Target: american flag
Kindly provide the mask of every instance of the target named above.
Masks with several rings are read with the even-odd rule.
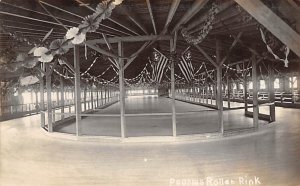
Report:
[[[191,54],[192,53],[189,52],[185,53],[180,57],[178,65],[182,73],[187,81],[190,82],[194,79],[194,69],[191,62]]]
[[[160,83],[163,75],[164,73],[169,60],[169,59],[156,49],[154,47],[155,52],[156,52],[154,61],[151,61],[149,57],[149,59],[151,64],[152,70],[152,80],[155,82]]]

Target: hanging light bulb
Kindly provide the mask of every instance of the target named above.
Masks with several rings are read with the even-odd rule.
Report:
[[[114,0],[113,4],[116,5],[118,5],[122,3],[124,1],[122,0]]]

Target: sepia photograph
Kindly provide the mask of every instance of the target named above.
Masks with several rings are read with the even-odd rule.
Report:
[[[0,186],[286,186],[300,186],[300,0],[0,0]]]

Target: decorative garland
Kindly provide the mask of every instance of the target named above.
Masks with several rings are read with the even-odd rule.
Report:
[[[187,42],[187,43],[191,44],[196,45],[202,42],[207,36],[212,29],[213,28],[212,24],[214,20],[215,16],[219,11],[216,4],[214,3],[213,3],[211,8],[209,11],[208,16],[205,21],[204,25],[201,30],[200,30],[196,36],[193,36],[189,34],[187,29],[185,28],[182,29],[181,32],[182,35]]]
[[[268,52],[272,54],[276,60],[280,60],[280,61],[284,62],[284,66],[287,67],[288,67],[288,62],[289,64],[288,58],[289,52],[290,54],[290,50],[286,45],[284,49],[285,58],[283,59],[280,58],[274,53],[272,49],[268,44],[267,39],[266,41],[266,37],[262,29],[260,27],[260,31],[262,39],[265,44],[268,51]]]
[[[95,12],[91,15],[85,17],[81,24],[76,27],[70,28],[63,39],[57,39],[51,42],[49,46],[46,46],[45,40],[49,37],[53,30],[53,29],[48,32],[43,39],[41,43],[34,43],[37,45],[27,53],[29,54],[25,54],[21,60],[10,64],[8,67],[8,71],[16,71],[20,67],[24,66],[23,63],[29,63],[28,67],[33,68],[39,61],[47,63],[52,61],[56,55],[60,56],[68,52],[72,48],[77,45],[85,41],[87,33],[96,31],[101,21],[110,17],[111,13],[115,6],[121,4],[123,0],[107,0],[98,4]],[[22,64],[19,63],[22,62]]]

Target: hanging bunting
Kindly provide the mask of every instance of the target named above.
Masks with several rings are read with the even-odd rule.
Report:
[[[189,34],[187,29],[185,28],[182,29],[181,32],[182,35],[186,41],[190,44],[196,45],[202,42],[207,36],[212,29],[213,26],[212,25],[215,18],[215,16],[218,12],[219,11],[216,4],[214,3],[213,3],[211,8],[209,11],[208,16],[204,23],[204,25],[203,27],[201,23],[201,29],[197,34],[196,36],[191,36],[193,35]]]
[[[285,53],[284,51],[285,57],[285,59],[282,59],[277,56],[273,51],[272,49],[267,43],[265,35],[261,28],[260,27],[260,31],[263,42],[266,44],[266,47],[269,53],[271,53],[274,57],[276,59],[284,62],[284,66],[287,67],[288,67],[288,63],[289,63],[288,58],[289,52],[290,54],[290,50],[286,45],[285,49]]]

